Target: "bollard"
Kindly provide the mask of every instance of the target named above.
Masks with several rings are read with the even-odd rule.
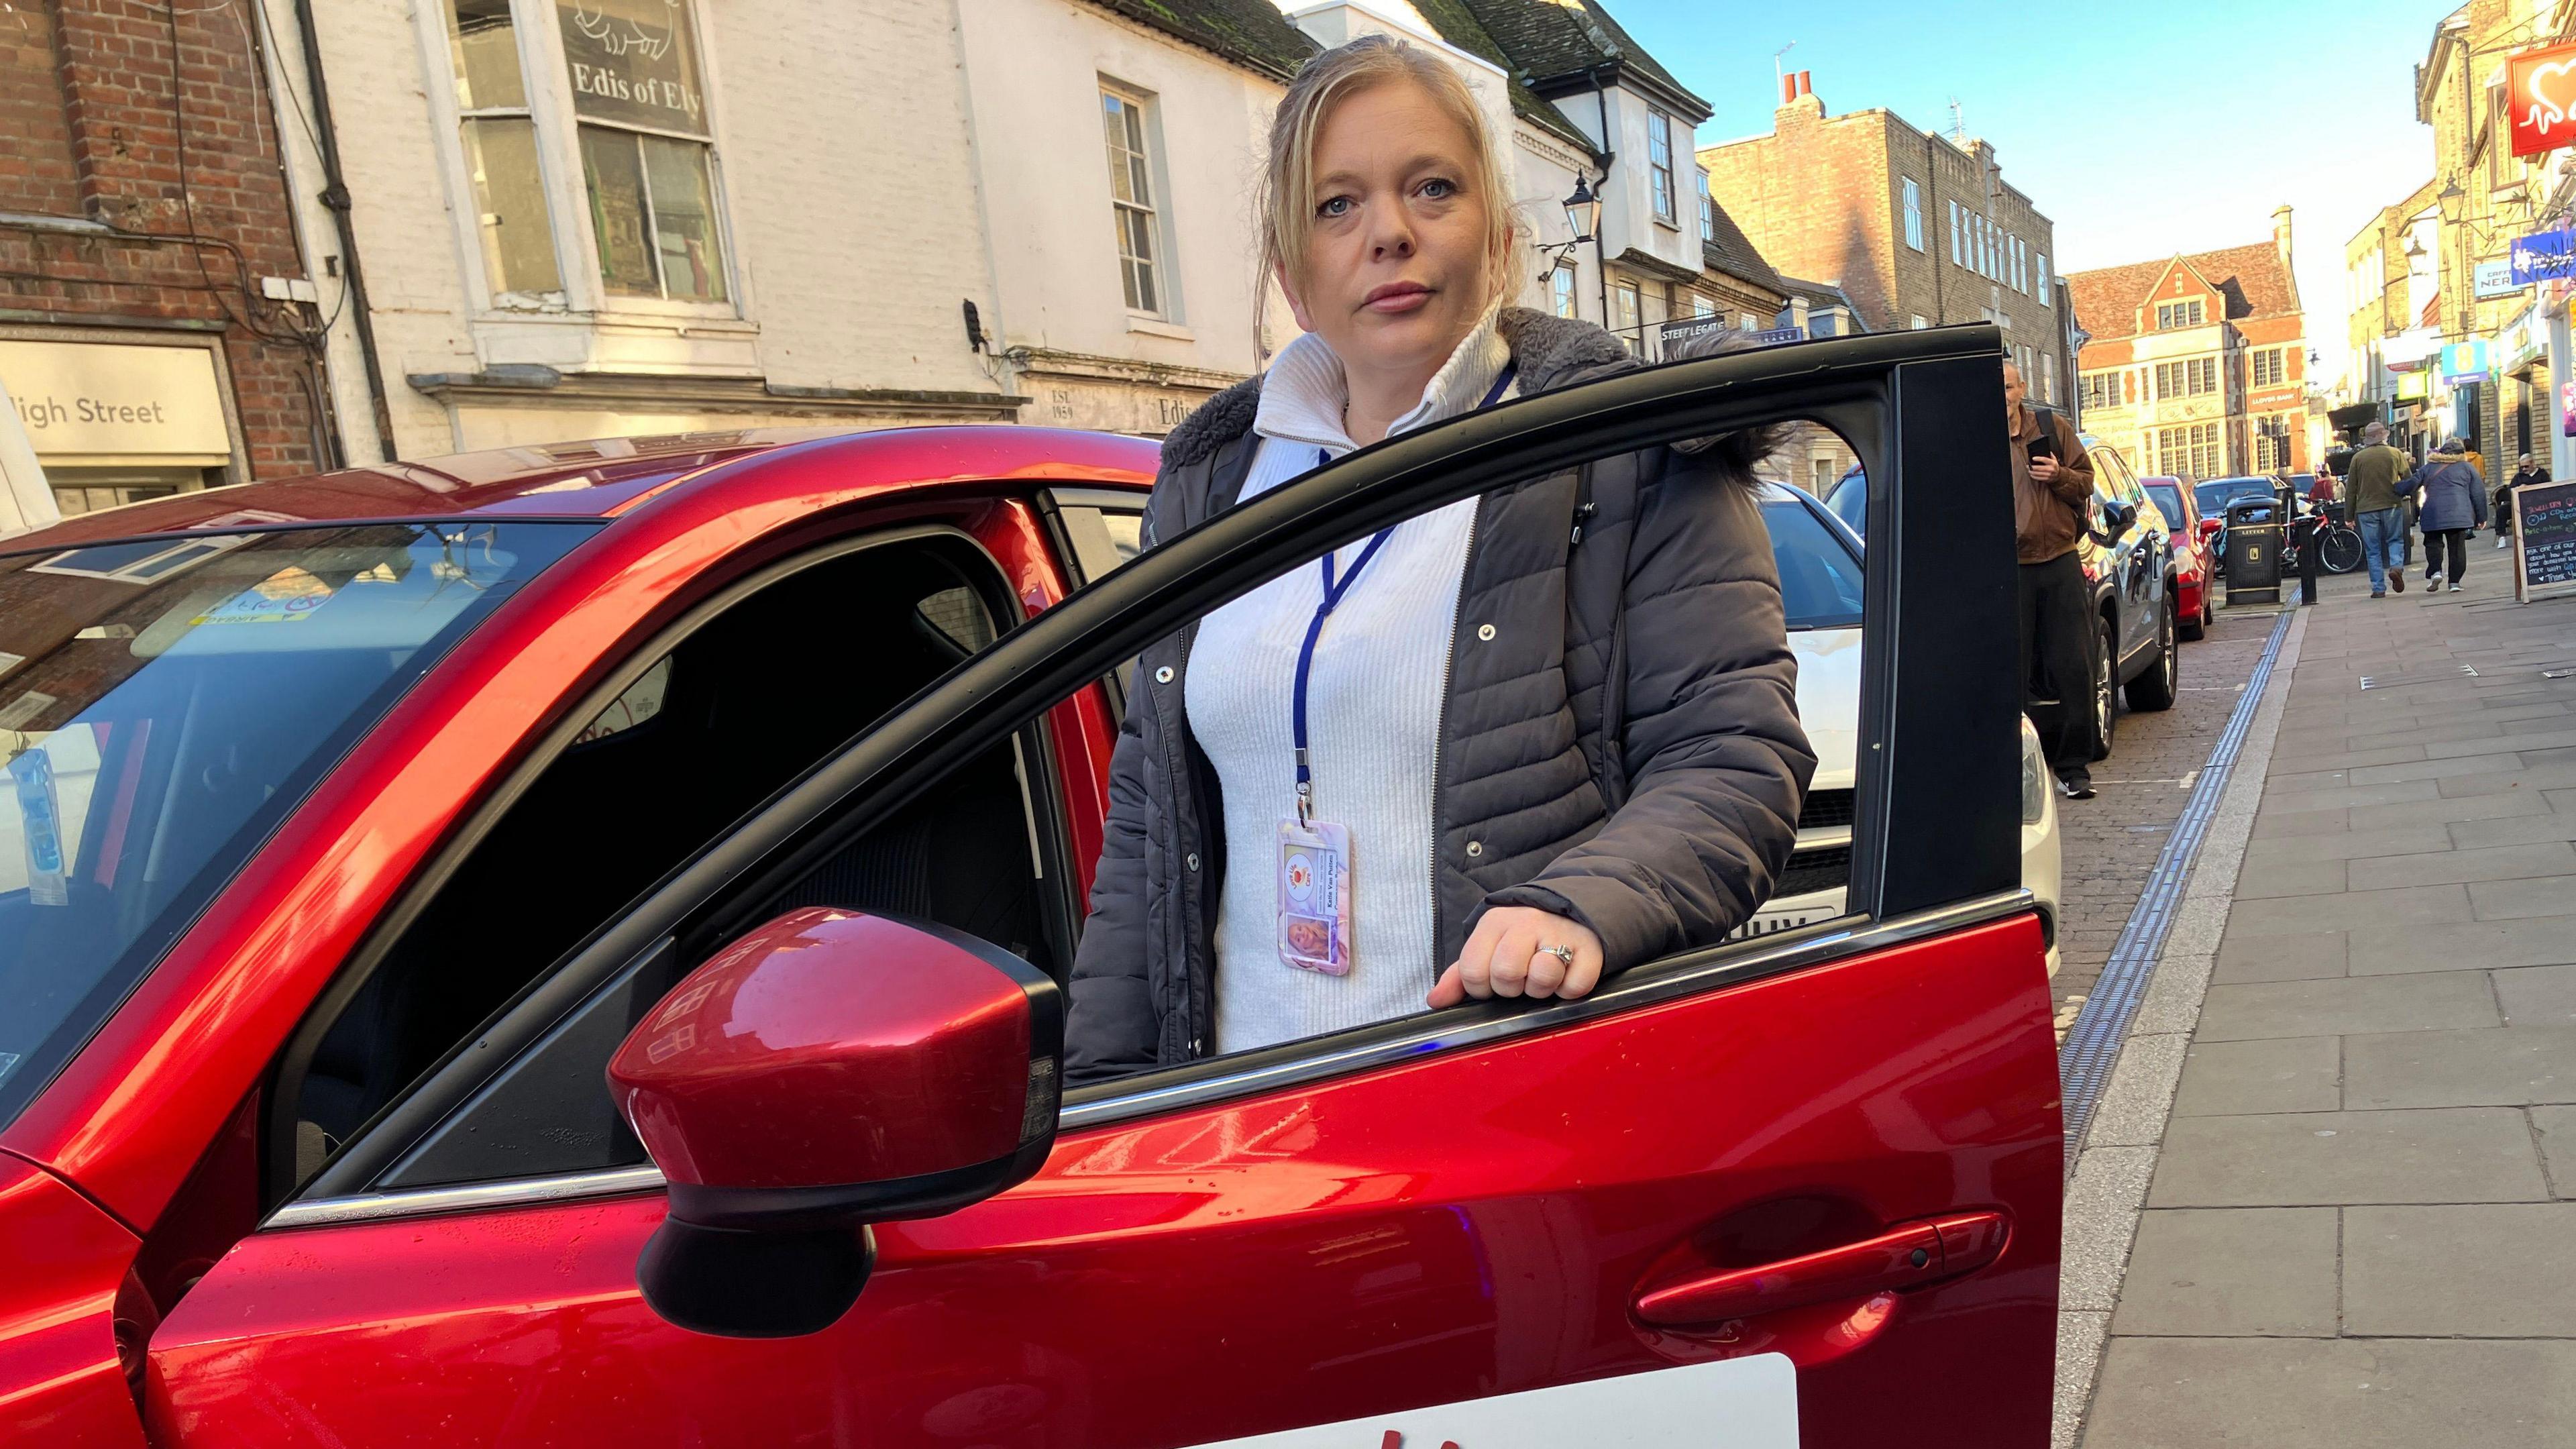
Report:
[[[2318,584],[2320,544],[2324,520],[2320,514],[2312,514],[2306,521],[2306,536],[2301,546],[2299,567],[2301,599],[2302,606],[2314,606],[2318,601]]]

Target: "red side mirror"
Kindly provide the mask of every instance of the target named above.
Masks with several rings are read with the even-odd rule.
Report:
[[[1006,1189],[1034,1173],[1053,1144],[1063,1032],[1063,997],[1050,977],[996,947],[949,930],[845,910],[805,907],[758,927],[688,975],[634,1029],[608,1067],[614,1100],[669,1182],[669,1214],[639,1258],[638,1278],[648,1304],[675,1325],[726,1336],[767,1337],[816,1332],[854,1303],[873,1263],[867,1223],[940,1215]]]
[[[2213,537],[2223,529],[2223,520],[2216,518],[2202,518],[2198,524],[2199,536],[2205,540]]]

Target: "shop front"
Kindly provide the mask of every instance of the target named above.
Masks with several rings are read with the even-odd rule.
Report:
[[[218,339],[211,335],[99,329],[0,327],[0,377],[59,510],[65,516],[245,479],[249,476],[228,374]]]

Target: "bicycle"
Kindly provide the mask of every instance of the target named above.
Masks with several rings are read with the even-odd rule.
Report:
[[[2299,512],[2285,536],[2281,552],[2284,575],[2297,575],[2308,536],[2316,536],[2320,571],[2339,575],[2352,573],[2363,565],[2363,547],[2359,532],[2336,514],[2331,505],[2321,508],[2300,502]]]

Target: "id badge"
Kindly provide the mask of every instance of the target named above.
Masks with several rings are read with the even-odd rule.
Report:
[[[1320,821],[1304,824],[1290,818],[1281,822],[1279,836],[1277,900],[1278,948],[1282,962],[1292,968],[1335,976],[1346,976],[1351,969],[1350,841],[1346,827]]]

